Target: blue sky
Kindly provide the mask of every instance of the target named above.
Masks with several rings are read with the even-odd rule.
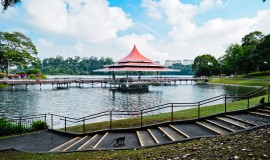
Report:
[[[270,34],[270,3],[268,0],[264,3],[260,0],[154,0],[51,0],[22,0],[21,4],[15,7],[10,8],[5,12],[0,14],[0,30],[9,32],[16,31],[20,31],[32,39],[37,48],[39,53],[38,57],[42,59],[59,55],[66,57],[72,57],[76,56],[87,57],[112,57],[115,61],[120,59],[130,52],[134,44],[136,44],[140,52],[150,59],[162,61],[161,63],[168,59],[194,59],[196,56],[204,54],[211,54],[218,58],[224,54],[227,47],[233,43],[240,43],[243,36],[253,31],[258,30],[266,34]]]

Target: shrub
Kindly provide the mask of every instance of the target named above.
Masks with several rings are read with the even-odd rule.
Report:
[[[27,77],[27,74],[23,73],[20,73],[21,78],[23,78]]]
[[[6,76],[6,74],[4,73],[0,73],[0,79],[3,78],[7,77]]]
[[[41,74],[41,71],[39,69],[35,68],[29,70],[28,69],[27,74]]]
[[[36,78],[35,74],[30,74],[29,77],[31,79],[35,79]]]
[[[48,128],[48,126],[46,122],[39,120],[35,121],[31,124],[31,126],[32,130],[36,131],[37,130],[43,130]]]
[[[47,79],[47,76],[43,74],[41,74],[41,78],[43,79]]]
[[[0,135],[4,135],[15,134],[22,132],[20,133],[25,132],[29,130],[22,124],[21,126],[18,124],[2,119],[0,119]]]
[[[8,77],[9,79],[13,79],[14,77],[14,75],[13,74],[9,74]]]
[[[16,79],[20,78],[20,75],[15,74],[13,77]]]

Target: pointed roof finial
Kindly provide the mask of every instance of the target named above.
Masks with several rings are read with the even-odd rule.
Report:
[[[143,56],[138,50],[135,44],[134,45],[134,46],[132,50],[129,54],[130,55],[128,55],[122,59],[118,61],[118,63],[121,62],[119,63],[124,62],[153,62],[153,61]]]

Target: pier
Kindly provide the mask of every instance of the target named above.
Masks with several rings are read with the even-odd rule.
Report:
[[[205,77],[206,78],[181,77],[151,77],[137,78],[133,77],[135,78],[118,78],[114,79],[110,78],[59,78],[41,79],[37,80],[29,79],[8,79],[4,80],[4,79],[0,80],[0,84],[4,84],[11,85],[13,89],[15,85],[25,85],[26,91],[29,84],[30,85],[39,85],[41,90],[41,85],[52,85],[52,87],[56,86],[56,88],[68,88],[75,85],[75,87],[81,88],[84,87],[84,84],[90,84],[92,87],[97,84],[100,84],[100,87],[107,87],[108,84],[110,88],[113,87],[119,87],[122,85],[127,85],[125,84],[134,85],[138,84],[145,85],[164,85],[191,84],[195,82],[202,81],[208,81],[209,78]]]

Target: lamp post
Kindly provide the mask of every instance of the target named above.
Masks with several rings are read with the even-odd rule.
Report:
[[[209,78],[211,76],[212,72],[212,68],[210,68],[214,65],[210,62],[206,63],[208,64],[208,67],[210,70]]]
[[[224,62],[222,60],[220,63],[220,78],[221,80],[223,70]]]

